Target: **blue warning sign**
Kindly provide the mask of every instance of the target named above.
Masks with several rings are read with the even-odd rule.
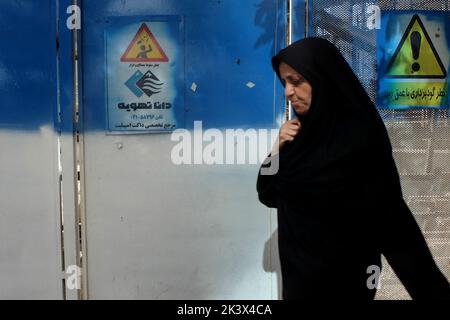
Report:
[[[106,78],[107,128],[109,132],[139,133],[144,132],[169,132],[184,126],[184,47],[182,33],[182,19],[178,16],[159,16],[155,17],[114,17],[109,19],[109,25],[105,30]]]
[[[378,69],[377,104],[379,108],[388,109],[433,108],[443,109],[448,108],[448,75],[450,56],[450,48],[447,39],[450,35],[450,28],[448,20],[448,14],[444,12],[428,11],[387,11],[382,13],[381,27],[377,33],[377,63]]]

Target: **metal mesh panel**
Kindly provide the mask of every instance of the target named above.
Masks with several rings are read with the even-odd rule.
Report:
[[[388,129],[394,150],[394,155],[401,177],[404,196],[425,236],[429,246],[438,265],[445,275],[450,279],[450,127],[448,110],[414,110],[402,111],[380,110],[381,115]],[[366,12],[366,7],[372,4],[377,5],[383,10],[389,9],[406,10],[449,10],[450,1],[411,0],[403,1],[374,1],[370,2],[356,1],[315,0],[309,1],[310,11],[310,36],[319,36],[327,39],[336,44],[359,77],[362,83],[372,100],[375,101],[376,93],[376,30],[368,30],[362,13]],[[383,270],[381,280],[381,288],[377,293],[376,299],[410,299],[408,294],[385,259],[383,257]]]

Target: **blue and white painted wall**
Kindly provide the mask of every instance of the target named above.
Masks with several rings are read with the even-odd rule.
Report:
[[[70,30],[65,29],[67,16],[66,9],[72,2],[67,0],[23,1],[3,1],[0,5],[0,36],[4,39],[0,53],[0,144],[2,152],[0,164],[4,181],[1,191],[0,271],[0,298],[77,298],[63,290],[64,269],[77,262],[76,225],[76,159],[82,160],[82,201],[85,245],[83,274],[88,284],[85,297],[103,299],[113,298],[140,299],[277,299],[279,295],[279,271],[276,247],[276,214],[258,202],[255,186],[261,157],[270,152],[271,130],[278,131],[284,112],[283,92],[271,68],[270,59],[285,43],[286,2],[277,0],[169,1],[114,0],[78,1],[82,15],[78,36],[79,88],[74,85],[73,53]],[[175,78],[170,102],[176,110],[178,136],[171,130],[157,133],[153,130],[121,132],[108,129],[108,97],[119,99],[134,93],[123,82],[123,94],[115,95],[118,89],[108,90],[108,49],[105,45],[105,34],[111,21],[145,23],[158,16],[181,18],[178,64],[167,72]],[[130,66],[133,62],[114,61],[119,67],[132,71],[146,71],[147,64]],[[74,91],[79,89],[80,123],[74,125]],[[80,128],[83,152],[77,159],[73,133]],[[252,139],[254,133],[257,147],[249,142],[241,151],[238,139]],[[191,158],[176,152],[190,145]],[[228,142],[219,143],[217,139],[228,137],[226,132],[234,134]],[[156,40],[160,35],[157,28],[148,23]],[[159,38],[160,46],[170,55],[172,50],[164,48],[164,39]],[[64,233],[59,232],[64,221]],[[63,182],[58,181],[61,170]],[[62,205],[64,217],[59,216]]]

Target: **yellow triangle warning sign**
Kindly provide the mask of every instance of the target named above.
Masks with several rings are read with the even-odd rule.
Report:
[[[442,62],[419,16],[415,14],[408,26],[389,64],[387,70],[387,76],[393,78],[423,78],[427,79],[440,78],[445,78],[447,74]]]
[[[150,30],[147,25],[143,23],[134,38],[121,58],[120,62],[167,62],[169,61],[167,56]]]

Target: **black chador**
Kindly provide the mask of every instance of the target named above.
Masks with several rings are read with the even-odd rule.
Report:
[[[273,67],[278,76],[280,62],[286,63],[306,79],[312,87],[312,101],[308,114],[299,117],[301,129],[293,141],[287,143],[275,157],[279,157],[279,171],[274,175],[258,175],[257,188],[260,201],[267,206],[278,209],[279,248],[282,272],[283,298],[288,299],[317,298],[343,299],[373,299],[375,290],[368,286],[371,273],[377,267],[381,268],[381,253],[385,256],[413,299],[433,299],[450,298],[450,287],[447,280],[437,267],[419,227],[403,198],[399,176],[392,154],[392,148],[386,128],[377,110],[348,64],[335,46],[326,40],[318,38],[307,38],[294,43],[272,58]]]

